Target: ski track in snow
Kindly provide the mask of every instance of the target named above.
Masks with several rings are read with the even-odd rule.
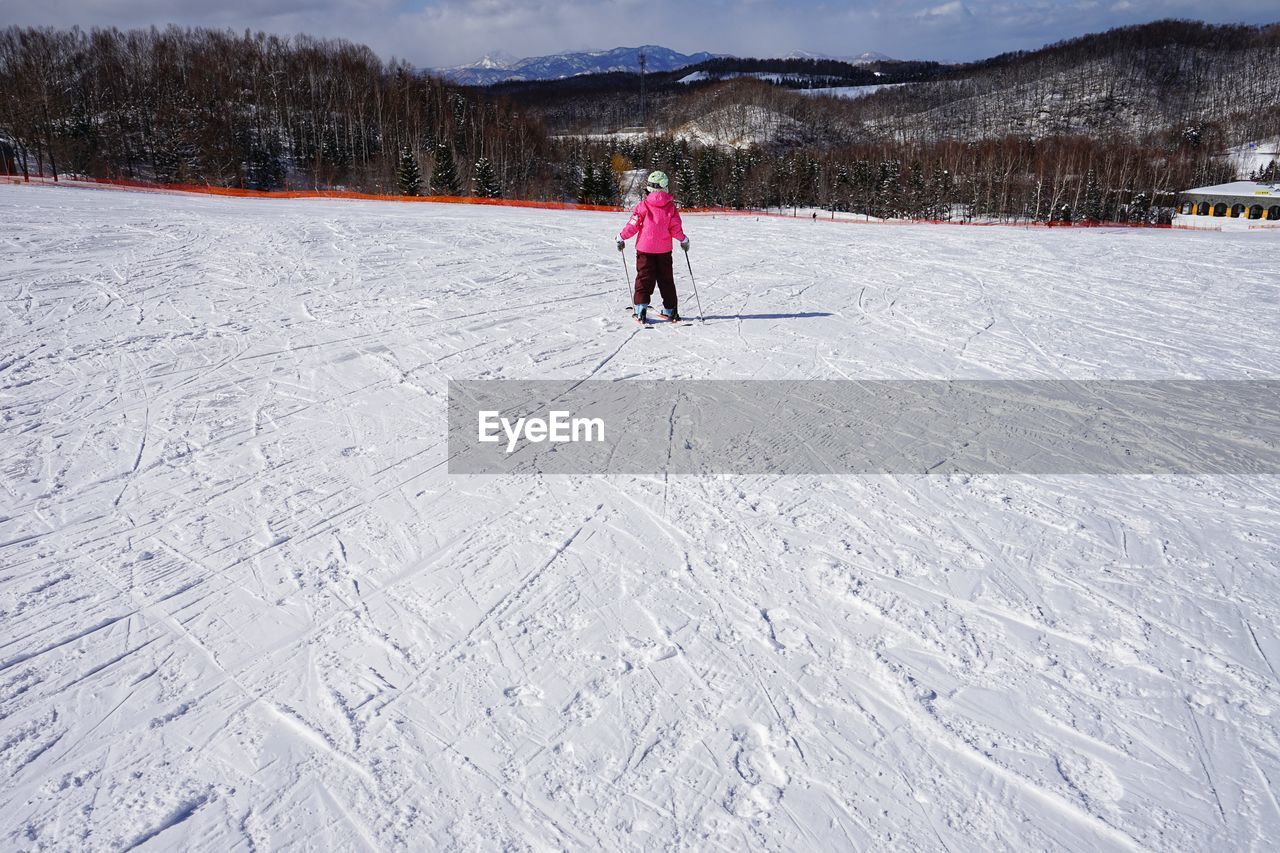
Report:
[[[337,201],[267,201],[1,186],[0,332],[0,845],[7,849],[270,849],[305,844],[326,849],[1269,849],[1279,835],[1280,487],[1275,478],[1031,477],[451,477],[445,473],[444,402],[447,378],[1274,378],[1280,375],[1280,272],[1274,235],[857,225],[744,217],[688,216],[706,325],[638,330],[621,309],[628,296],[611,239],[624,215]],[[681,270],[684,314],[697,311]]]

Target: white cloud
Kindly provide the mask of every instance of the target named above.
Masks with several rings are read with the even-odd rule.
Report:
[[[954,0],[943,4],[925,9],[917,13],[917,17],[928,18],[932,18],[966,16],[970,14],[964,3],[959,0]]]

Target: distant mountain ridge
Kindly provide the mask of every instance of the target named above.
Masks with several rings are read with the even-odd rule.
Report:
[[[716,57],[713,53],[701,52],[686,55],[658,45],[644,45],[637,47],[620,47],[609,50],[565,53],[519,59],[498,53],[488,55],[472,63],[455,67],[434,69],[435,74],[458,84],[483,86],[506,81],[539,80],[552,80],[581,75],[614,72],[639,72],[639,55],[642,50],[646,56],[647,70],[657,72],[672,71]]]
[[[864,65],[882,62],[891,62],[896,61],[891,56],[875,51],[868,51],[852,56],[836,56],[797,50],[793,51],[784,58],[793,59],[834,60],[855,65]]]

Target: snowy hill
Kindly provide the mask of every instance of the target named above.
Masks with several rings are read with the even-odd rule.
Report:
[[[884,134],[974,140],[1014,134],[1040,138],[1054,134],[1091,136],[1105,139],[1138,138],[1153,132],[1214,125],[1229,129],[1232,137],[1270,127],[1267,110],[1280,99],[1280,75],[1258,72],[1273,65],[1280,54],[1280,27],[1217,27],[1185,21],[1163,21],[1088,35],[1033,51],[1008,54],[954,69],[947,79],[926,81],[895,91],[886,99],[893,109],[870,109],[865,125]]]
[[[753,145],[795,141],[803,137],[805,129],[800,123],[786,115],[760,106],[748,104],[733,104],[705,114],[696,119],[674,128],[671,133],[674,138],[685,139],[700,144],[732,149]]]
[[[645,53],[647,70],[655,72],[671,71],[712,58],[713,54],[703,52],[687,55],[660,46],[646,45],[639,47],[620,47],[609,50],[555,54],[516,60],[501,54],[487,56],[471,64],[434,70],[437,74],[454,82],[466,85],[488,85],[500,82],[518,80],[552,80],[581,75],[622,71],[636,73],[640,71],[638,58],[641,51]]]
[[[1248,142],[1229,148],[1223,155],[1235,168],[1239,176],[1244,177],[1265,171],[1273,162],[1280,162],[1280,137]]]
[[[1274,477],[807,476],[470,477],[448,473],[444,418],[447,380],[487,378],[631,379],[1118,378],[1263,378],[1280,376],[1274,234],[862,225],[782,218],[687,216],[706,324],[641,330],[620,311],[628,290],[612,240],[625,214],[326,200],[255,200],[0,185],[6,251],[0,254],[0,472],[0,846],[7,850],[138,849],[1269,850],[1279,833],[1280,510]]]
[[[1001,132],[1041,137],[1051,134],[1129,135],[1165,125],[1174,104],[1184,104],[1186,114],[1198,114],[1212,98],[1238,104],[1250,104],[1280,95],[1280,82],[1268,75],[1248,76],[1244,72],[1259,55],[1242,52],[1239,56],[1213,57],[1221,68],[1239,60],[1240,75],[1221,77],[1221,88],[1205,84],[1164,95],[1157,80],[1169,73],[1156,62],[1141,62],[1128,57],[1124,67],[1113,57],[1085,62],[1070,68],[1042,68],[1017,74],[980,74],[966,80],[916,84],[908,88],[920,101],[935,99],[943,102],[914,113],[910,101],[905,105],[907,114],[881,118],[867,122],[874,129],[927,133],[943,127],[949,137],[967,139],[987,138],[995,127]],[[1198,59],[1207,65],[1212,58],[1206,51]]]

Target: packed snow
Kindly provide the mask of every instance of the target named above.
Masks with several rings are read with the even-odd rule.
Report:
[[[1280,373],[1277,234],[891,225],[743,216],[686,216],[705,324],[643,329],[626,318],[627,286],[613,240],[625,214],[346,201],[237,199],[0,185],[0,336],[0,845],[11,850],[122,849],[1036,849],[1269,850],[1279,835],[1280,485],[1274,477],[465,477],[446,474],[445,395],[448,378],[1276,378]],[[682,269],[683,313],[697,313]]]

